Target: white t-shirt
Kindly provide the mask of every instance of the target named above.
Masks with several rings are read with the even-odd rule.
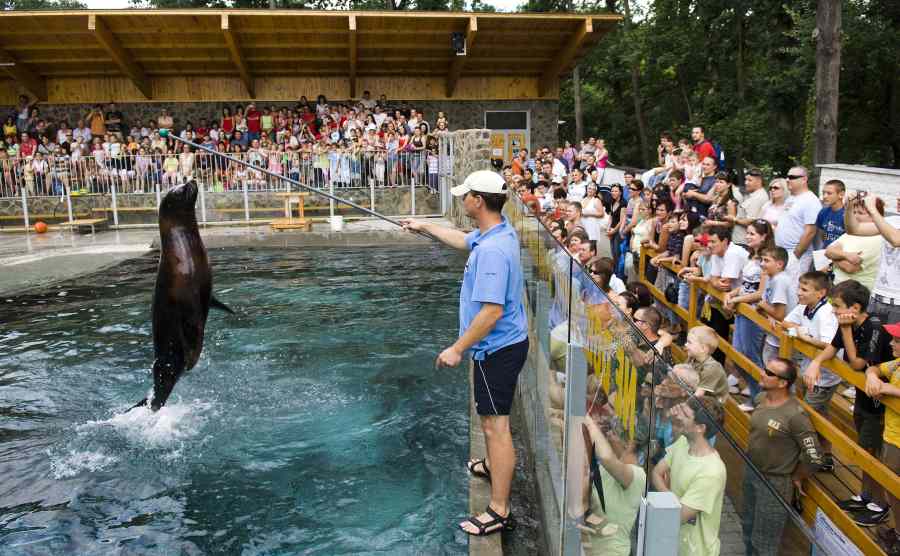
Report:
[[[786,272],[780,272],[774,276],[770,276],[767,281],[765,290],[763,294],[763,299],[766,303],[773,304],[785,304],[785,314],[789,314],[794,309],[797,304],[797,296],[795,284],[791,282],[791,275]],[[780,342],[776,336],[767,334],[766,341],[771,346],[779,346]]]
[[[579,182],[575,182],[571,183],[568,187],[567,198],[570,201],[581,201],[585,196],[588,183],[587,181],[583,181]]]
[[[820,200],[810,190],[798,195],[789,197],[785,203],[785,209],[778,222],[775,232],[775,244],[789,251],[793,251],[799,243],[806,225],[815,225],[819,212],[822,208]],[[807,249],[812,249],[812,241]]]
[[[887,240],[882,238],[883,245],[882,246],[881,261],[873,289],[873,293],[884,297],[895,299],[895,304],[900,298],[900,257],[900,248],[892,247]],[[900,216],[893,216],[886,218],[887,223],[895,228],[900,229]]]
[[[557,177],[562,178],[566,176],[567,170],[564,164],[558,159],[554,158],[552,166],[552,177]]]
[[[749,258],[749,253],[741,247],[735,244],[731,243],[723,256],[712,256],[709,275],[715,277],[731,279],[731,288],[734,288],[739,282],[741,278],[743,269]]]
[[[850,274],[840,269],[836,263],[833,267],[835,277],[834,281],[835,285],[851,279],[856,280],[871,291],[874,285],[879,268],[882,254],[882,244],[887,242],[880,236],[860,236],[845,234],[837,238],[833,243],[839,243],[843,251],[860,254],[862,260],[860,272]]]
[[[799,332],[816,340],[829,344],[835,336],[839,326],[831,304],[826,302],[814,314],[810,320],[805,314],[807,305],[798,305],[785,317],[784,321],[799,324]],[[841,382],[841,378],[823,367],[817,382],[818,386],[830,387]],[[794,358],[800,368],[803,373],[810,363],[810,359],[795,351]]]
[[[625,283],[617,275],[613,275],[610,280],[609,284],[610,288],[613,292],[617,294],[621,294],[627,291]]]
[[[763,212],[763,208],[769,200],[765,188],[761,188],[746,196],[740,201],[737,210],[737,217],[741,219],[747,218],[752,219],[760,218]],[[741,244],[745,243],[746,231],[747,227],[742,225],[735,225],[733,232],[733,242]]]
[[[740,295],[744,295],[753,293],[759,290],[762,274],[762,270],[759,261],[749,256],[741,272],[741,288]]]

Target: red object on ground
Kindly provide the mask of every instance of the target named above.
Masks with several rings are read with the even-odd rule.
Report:
[[[48,231],[48,227],[46,223],[42,221],[37,221],[34,225],[33,227],[35,232],[39,234],[42,234]]]

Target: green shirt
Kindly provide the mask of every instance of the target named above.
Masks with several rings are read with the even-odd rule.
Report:
[[[716,452],[700,457],[689,454],[689,444],[686,437],[682,436],[668,448],[665,460],[670,469],[670,488],[682,504],[699,511],[695,524],[683,523],[680,532],[679,556],[717,556],[720,551],[719,533],[726,476],[726,467]]]
[[[646,472],[640,467],[633,464],[629,466],[634,474],[628,489],[624,489],[621,484],[606,471],[601,463],[599,467],[604,494],[606,513],[608,523],[618,525],[617,531],[612,535],[608,536],[592,535],[589,540],[591,546],[585,549],[585,553],[594,556],[629,556],[631,549],[630,537],[639,509],[644,488],[646,484]],[[601,515],[602,507],[596,490],[592,488],[591,501],[591,507],[596,515]]]

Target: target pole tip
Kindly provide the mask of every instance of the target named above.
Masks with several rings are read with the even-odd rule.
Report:
[[[168,137],[169,133],[169,130],[165,128],[162,128],[158,130],[160,135],[160,137],[164,138]]]

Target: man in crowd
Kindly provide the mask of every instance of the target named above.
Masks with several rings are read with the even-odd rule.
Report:
[[[756,408],[751,417],[747,452],[752,466],[744,470],[742,526],[747,556],[778,556],[781,543],[781,537],[787,518],[787,511],[780,501],[771,494],[762,479],[769,483],[783,500],[791,500],[792,487],[801,490],[803,482],[822,462],[816,431],[795,396],[789,391],[797,377],[797,369],[794,362],[776,356],[767,362],[759,382],[763,391],[756,399]]]
[[[816,220],[817,236],[822,248],[826,248],[839,237],[844,234],[845,229],[844,222],[844,204],[845,184],[840,180],[828,180],[823,187],[823,206]]]
[[[745,246],[746,231],[747,227],[762,214],[762,209],[769,200],[768,195],[764,187],[762,171],[756,169],[750,169],[745,176],[746,194],[739,203],[736,216],[725,215],[725,220],[734,224],[732,242],[741,246]]]
[[[106,114],[105,119],[107,131],[118,136],[120,140],[123,139],[123,135],[125,128],[124,116],[117,108],[115,102],[110,102]]]
[[[798,283],[799,277],[810,269],[812,262],[812,249],[817,230],[816,224],[821,208],[821,203],[814,193],[809,190],[808,183],[808,173],[805,167],[797,166],[790,169],[787,177],[788,181],[788,188],[791,194],[785,203],[785,209],[775,229],[775,244],[787,250],[790,257],[790,261],[786,270],[793,284]]]
[[[724,423],[724,410],[721,403],[709,396],[701,399],[693,398],[672,408],[669,413],[676,441],[666,449],[666,457],[654,467],[652,473],[652,484],[657,491],[674,493],[681,506],[681,521],[679,556],[717,556],[720,552],[719,531],[727,473],[726,468],[718,453],[710,443]]]
[[[692,186],[690,190],[686,187],[683,196],[686,202],[686,207],[688,211],[697,213],[701,218],[705,218],[709,208],[715,200],[715,196],[713,190],[716,180],[717,174],[716,172],[717,164],[714,158],[710,157],[703,157],[701,164],[701,168],[702,174],[700,182],[697,186]]]
[[[453,195],[462,196],[466,214],[476,222],[477,229],[467,234],[459,230],[432,223],[409,220],[402,221],[405,228],[427,232],[449,246],[470,252],[464,275],[460,298],[460,335],[456,342],[438,355],[436,363],[438,367],[457,367],[465,352],[471,352],[474,366],[474,398],[485,436],[488,458],[470,461],[467,466],[470,473],[491,480],[491,501],[485,513],[472,516],[458,525],[466,534],[482,536],[513,528],[514,523],[509,504],[510,489],[515,465],[515,453],[509,426],[509,416],[519,373],[528,355],[528,328],[522,298],[524,285],[519,255],[519,243],[515,230],[500,212],[507,198],[507,185],[499,175],[490,171],[475,171],[464,182],[450,190]]]
[[[711,142],[705,138],[705,130],[703,126],[696,126],[692,128],[693,149],[698,155],[698,157],[701,161],[708,157],[714,160],[717,168],[718,166],[715,149]]]

